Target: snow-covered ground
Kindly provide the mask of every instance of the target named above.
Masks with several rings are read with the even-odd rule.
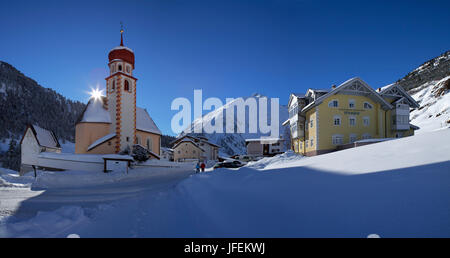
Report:
[[[251,163],[240,169],[217,169],[211,172],[195,174],[187,177],[176,176],[163,182],[158,179],[136,177],[132,180],[119,180],[97,186],[76,186],[61,188],[14,187],[6,185],[0,188],[0,210],[6,210],[0,223],[0,237],[66,237],[72,233],[84,237],[365,237],[374,234],[384,237],[450,237],[450,137],[450,128],[409,137],[393,140],[308,158],[289,153]],[[4,181],[10,182],[6,176],[0,176]]]

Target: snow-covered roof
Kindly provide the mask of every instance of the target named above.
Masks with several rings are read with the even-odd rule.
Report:
[[[53,132],[42,128],[36,125],[30,125],[35,136],[39,144],[40,145],[44,147],[59,148],[60,148],[60,145],[54,133]]]
[[[108,155],[103,155],[102,157],[103,159],[107,159],[124,160],[132,161],[135,159],[129,155],[112,154],[106,154]]]
[[[246,142],[260,142],[269,143],[273,142],[274,143],[280,141],[284,141],[284,139],[280,138],[275,138],[277,137],[272,138],[266,137],[268,138],[264,137],[261,138],[245,139]]]
[[[134,53],[134,51],[127,47],[123,46],[118,46],[112,49],[111,50],[111,51],[116,50],[124,49],[129,51],[133,53]]]
[[[110,114],[105,105],[106,100],[107,101],[106,97],[102,97],[99,99],[91,98],[88,103],[79,120],[79,122],[90,122],[107,123],[111,123],[111,119]]]
[[[88,151],[109,140],[115,137],[117,135],[114,133],[110,134],[109,134],[102,137],[93,142],[87,149]]]
[[[194,145],[194,146],[198,148],[204,152],[205,151],[196,144],[198,143],[195,143],[192,139],[185,137],[185,138],[177,142],[173,147],[173,149],[177,148],[181,143],[190,143]]]
[[[379,94],[366,83],[361,79],[359,77],[355,77],[346,81],[334,89],[323,95],[317,98],[317,99],[310,103],[302,109],[302,112],[305,112],[313,107],[317,106],[318,104],[322,103],[322,101],[331,96],[339,92],[344,89],[348,86],[355,82],[359,82],[361,86],[365,88],[370,93],[369,97],[370,97],[375,101],[379,102],[381,105],[387,109],[391,109],[392,105],[382,98],[380,94]]]
[[[148,113],[147,110],[139,107],[137,107],[136,110],[136,120],[137,118],[136,125],[136,129],[139,130],[143,131],[157,134],[161,135],[162,133],[161,132]]]

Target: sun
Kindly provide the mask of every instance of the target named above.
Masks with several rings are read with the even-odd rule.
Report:
[[[103,93],[102,95],[102,90],[100,90],[97,88],[95,89],[91,89],[91,93],[90,91],[91,98],[94,98],[94,100],[98,100],[102,97]]]

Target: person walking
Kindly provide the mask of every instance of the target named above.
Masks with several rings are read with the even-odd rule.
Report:
[[[201,171],[204,172],[205,170],[206,165],[205,164],[203,161],[200,166],[201,166]]]
[[[196,167],[196,173],[199,173],[200,171],[200,162],[197,162]]]

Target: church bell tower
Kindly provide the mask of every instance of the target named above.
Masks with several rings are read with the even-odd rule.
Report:
[[[116,134],[115,147],[115,153],[121,152],[129,147],[131,151],[132,146],[136,141],[136,83],[137,79],[133,77],[133,73],[135,61],[134,52],[129,48],[124,46],[123,41],[123,27],[120,31],[121,35],[121,40],[120,45],[112,49],[109,53],[108,57],[109,61],[108,66],[109,66],[110,74],[106,79],[106,92],[108,100],[107,106],[111,116],[111,125],[110,132]]]

